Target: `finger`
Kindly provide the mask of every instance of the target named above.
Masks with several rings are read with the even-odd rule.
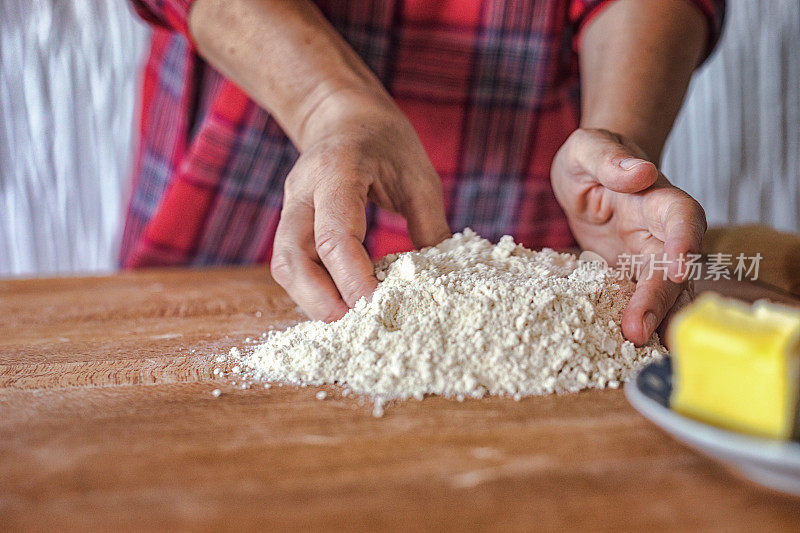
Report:
[[[668,273],[669,279],[677,283],[683,282],[689,275],[688,269],[682,265],[688,254],[700,253],[702,240],[707,228],[705,213],[700,204],[687,195],[685,199],[673,203],[666,211],[664,225],[665,230],[664,251],[666,258],[670,263],[668,267]]]
[[[441,187],[437,186],[435,190],[428,193],[421,191],[414,191],[413,197],[402,210],[402,214],[406,220],[410,238],[417,249],[429,246],[435,246],[452,235],[446,219]]]
[[[678,313],[691,303],[693,299],[691,292],[686,288],[682,289],[675,302],[668,312],[657,330],[660,338],[663,345],[669,348],[667,331],[675,315]]]
[[[659,176],[658,170],[653,163],[642,158],[636,151],[616,141],[610,133],[599,130],[582,130],[573,133],[572,142],[572,154],[578,166],[597,180],[604,186],[611,190],[622,193],[633,193],[641,191],[649,187],[655,183]]]
[[[622,320],[622,330],[625,337],[638,346],[646,344],[652,334],[663,320],[669,310],[674,304],[682,289],[681,285],[664,278],[662,272],[647,274],[649,267],[643,270],[633,295],[625,310]]]
[[[369,297],[377,286],[377,280],[374,275],[373,265],[362,243],[366,234],[366,206],[367,190],[358,189],[359,185],[323,184],[314,192],[314,238],[317,253],[330,274],[346,304],[352,308],[361,297]]]
[[[314,247],[313,221],[314,213],[310,205],[287,200],[284,205],[276,232],[270,269],[273,277],[310,318],[329,322],[338,319],[346,313],[348,308],[342,299],[333,281],[320,263]]]

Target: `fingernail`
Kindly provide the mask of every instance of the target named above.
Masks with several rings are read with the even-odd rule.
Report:
[[[620,161],[619,166],[625,170],[630,170],[635,167],[642,164],[646,163],[647,161],[637,158],[627,158]]]
[[[652,311],[647,311],[644,316],[644,325],[648,335],[651,335],[658,325],[658,321],[656,316]]]

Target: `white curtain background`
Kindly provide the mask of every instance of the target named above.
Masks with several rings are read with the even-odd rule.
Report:
[[[134,119],[139,70],[146,47],[147,31],[122,0],[1,0],[0,5],[0,275],[36,275],[114,270],[135,140]],[[785,230],[800,232],[800,2],[796,0],[729,0],[728,18],[724,38],[712,58],[693,79],[688,100],[667,146],[663,167],[667,176],[702,202],[713,224],[760,221]]]
[[[729,0],[724,36],[713,56],[694,76],[686,102],[668,142],[662,167],[668,178],[701,201],[712,224],[762,222],[783,230],[800,232],[800,0]]]
[[[0,0],[0,275],[24,275],[113,270],[123,216],[122,203],[131,171],[133,150],[135,94],[142,55],[146,47],[147,29],[131,12],[125,0]]]

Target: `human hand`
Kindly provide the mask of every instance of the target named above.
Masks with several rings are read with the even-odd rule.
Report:
[[[283,208],[276,232],[271,265],[272,276],[311,318],[329,321],[338,319],[362,297],[369,297],[377,285],[372,263],[362,243],[366,233],[366,206],[369,199],[381,207],[400,214],[406,219],[409,233],[415,247],[432,246],[450,236],[444,211],[441,183],[412,126],[401,112],[386,98],[359,98],[355,101],[335,99],[324,104],[308,120],[314,123],[315,138],[309,141],[285,182]]]
[[[623,315],[622,326],[623,334],[637,345],[644,344],[662,321],[690,300],[686,272],[681,271],[681,258],[690,253],[699,253],[702,237],[706,229],[705,213],[699,203],[682,190],[672,185],[634,142],[605,130],[578,129],[568,139],[556,155],[551,170],[551,179],[556,197],[567,215],[571,229],[581,247],[599,254],[611,265],[615,266],[621,254],[642,255],[644,259],[635,291]],[[652,258],[668,260],[665,280],[662,272],[653,272]]]

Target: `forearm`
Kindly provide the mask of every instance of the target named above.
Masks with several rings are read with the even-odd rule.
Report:
[[[189,19],[189,30],[200,54],[224,75],[233,81],[273,115],[301,152],[313,139],[325,134],[325,130],[342,118],[338,115],[344,112],[342,102],[365,100],[368,106],[391,106],[389,97],[376,77],[309,0],[197,0],[192,8]]]
[[[707,28],[701,14],[685,0],[618,0],[600,13],[583,31],[580,61],[582,100],[581,127],[605,129],[627,136],[640,146],[655,163],[659,161],[664,144],[682,103],[693,70],[699,64],[707,42]]]

